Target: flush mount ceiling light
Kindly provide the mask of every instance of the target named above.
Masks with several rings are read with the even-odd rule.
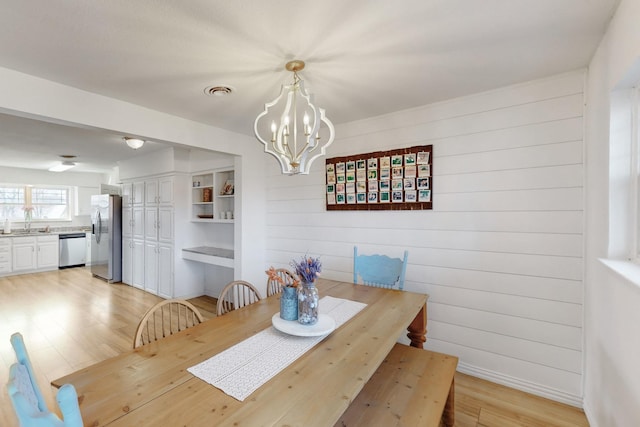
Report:
[[[56,172],[60,172],[65,171],[72,168],[77,165],[75,164],[77,163],[70,161],[64,161],[59,164],[49,168],[49,171]]]
[[[280,95],[274,100],[265,104],[263,112],[259,114],[254,123],[254,132],[256,137],[265,147],[265,152],[274,156],[280,163],[283,175],[308,174],[313,161],[325,153],[326,148],[333,142],[335,134],[333,125],[325,116],[325,110],[314,105],[314,96],[305,92],[304,83],[296,73],[305,68],[305,62],[298,60],[294,60],[287,63],[285,67],[288,71],[293,72],[294,78],[292,85],[282,85]]]
[[[141,139],[137,138],[133,138],[125,137],[123,139],[129,147],[135,150],[139,149],[140,148],[144,145],[145,141]]]

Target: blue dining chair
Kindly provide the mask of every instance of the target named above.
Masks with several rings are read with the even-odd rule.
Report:
[[[72,384],[64,384],[58,391],[56,398],[57,403],[63,416],[63,421],[55,414],[49,411],[41,391],[36,381],[33,369],[21,333],[16,333],[11,336],[11,342],[18,361],[10,367],[9,380],[7,386],[8,393],[21,427],[83,427],[83,422],[79,408],[77,394]]]
[[[354,245],[353,272],[353,278],[354,284],[358,284],[359,277],[365,285],[385,288],[390,289],[395,288],[403,290],[405,277],[408,255],[408,251],[405,250],[403,259],[397,258],[391,258],[386,255],[358,255],[358,248]]]

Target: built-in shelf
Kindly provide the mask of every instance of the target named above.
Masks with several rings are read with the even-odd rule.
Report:
[[[191,206],[191,221],[197,222],[234,223],[233,218],[235,218],[234,205],[234,195],[235,191],[234,184],[234,172],[231,168],[206,172],[192,175]]]
[[[215,265],[232,268],[234,267],[234,250],[229,249],[205,246],[199,246],[201,247],[187,248],[182,249],[182,258],[194,261]]]

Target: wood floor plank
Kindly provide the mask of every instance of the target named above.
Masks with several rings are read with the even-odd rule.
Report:
[[[88,268],[73,268],[50,272],[30,274],[0,278],[0,381],[3,391],[0,395],[0,427],[18,427],[5,387],[9,366],[16,360],[8,338],[14,332],[22,332],[41,387],[51,408],[55,407],[54,390],[48,385],[53,380],[121,353],[131,348],[136,327],[146,310],[162,298],[123,284],[110,284],[93,277]],[[537,397],[460,373],[455,374],[456,427],[499,427],[510,426],[581,427],[588,426],[586,418],[580,409]],[[216,316],[216,299],[206,296],[190,299],[206,319]]]

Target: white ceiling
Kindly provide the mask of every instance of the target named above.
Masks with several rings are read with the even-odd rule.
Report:
[[[620,0],[336,0],[186,0],[116,0],[102,1],[0,0],[0,66],[251,136],[253,121],[265,103],[278,96],[280,85],[292,81],[283,64],[294,58],[304,60],[308,66],[299,74],[335,125],[586,67]],[[0,166],[40,167],[40,155],[50,164],[58,154],[79,154],[78,162],[92,166],[85,170],[105,170],[134,153],[123,145],[119,135],[99,135],[94,131],[47,125],[43,129],[26,119],[0,116]],[[229,85],[236,89],[233,95],[225,97],[205,96],[204,88],[211,85]],[[102,139],[100,144],[85,142],[89,139]]]

